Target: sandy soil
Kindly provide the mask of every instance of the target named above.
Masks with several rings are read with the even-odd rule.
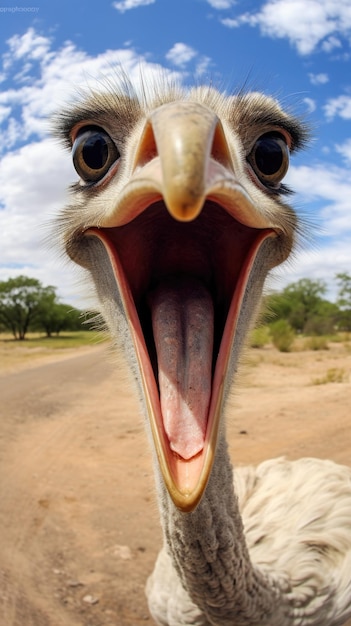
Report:
[[[144,586],[161,543],[149,450],[137,404],[126,374],[113,366],[104,346],[54,356],[44,356],[5,367],[3,359],[0,381],[0,626],[123,626],[152,625],[144,595]],[[313,455],[351,465],[350,397],[351,393],[351,347],[336,343],[327,351],[280,354],[272,348],[250,351],[240,385],[228,418],[228,434],[234,463],[257,462],[273,456],[285,455],[291,458]],[[329,382],[333,367],[343,382]]]

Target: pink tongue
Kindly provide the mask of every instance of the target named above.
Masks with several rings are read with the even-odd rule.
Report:
[[[160,399],[164,425],[170,444],[170,448],[187,461],[201,451],[204,445],[211,392],[211,381],[214,317],[212,299],[208,290],[199,280],[184,277],[161,283],[151,296],[152,323],[158,363]]]

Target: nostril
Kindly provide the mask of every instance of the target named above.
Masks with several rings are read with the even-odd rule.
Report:
[[[222,123],[218,122],[215,129],[212,146],[211,153],[211,157],[225,167],[233,171],[233,167],[230,152],[226,138],[223,130]]]
[[[158,151],[152,126],[149,120],[146,124],[139,142],[134,161],[134,170],[145,165],[158,155]]]

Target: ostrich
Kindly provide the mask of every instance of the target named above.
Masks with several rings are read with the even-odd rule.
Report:
[[[289,257],[301,225],[287,201],[289,190],[282,181],[288,169],[289,156],[304,145],[308,133],[302,122],[282,109],[274,99],[255,92],[226,96],[211,87],[197,87],[187,90],[175,85],[159,84],[139,95],[129,84],[87,94],[56,116],[55,132],[70,150],[80,180],[71,188],[71,201],[55,223],[68,256],[86,270],[94,285],[101,312],[117,347],[126,357],[137,385],[151,444],[164,544],[146,588],[151,615],[158,625],[305,626],[342,625],[351,614],[351,470],[326,460],[302,459],[293,463],[281,458],[233,471],[227,448],[224,415],[227,396],[233,386],[245,337],[254,322],[267,272]]]

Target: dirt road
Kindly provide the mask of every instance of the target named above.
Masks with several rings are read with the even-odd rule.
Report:
[[[95,347],[60,359],[0,375],[0,626],[134,626],[153,623],[149,616],[144,595],[144,586],[161,543],[149,450],[137,404],[126,374],[111,365],[105,347]],[[350,396],[350,352],[347,346],[339,345],[324,353],[293,353],[283,356],[271,349],[249,353],[247,372],[243,377],[228,424],[228,433],[234,462],[256,462],[268,457],[284,454],[292,458],[311,455],[330,458],[351,465]],[[343,383],[317,384],[333,367],[343,373]]]
[[[105,348],[94,348],[82,355],[0,376],[0,617],[0,626],[109,626],[150,623],[143,590],[157,551],[159,533],[153,493],[153,485],[148,455],[144,452],[145,442],[143,429],[137,406],[132,403],[127,380],[118,386],[116,373],[109,363]]]

